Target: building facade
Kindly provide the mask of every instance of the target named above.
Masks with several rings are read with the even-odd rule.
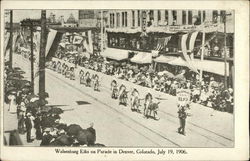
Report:
[[[216,31],[221,33],[219,37],[223,37],[224,29],[224,20],[223,15],[230,13],[232,15],[227,16],[226,25],[226,33],[230,34],[227,39],[233,39],[229,36],[233,35],[234,29],[234,15],[231,11],[217,10],[109,10],[108,17],[108,26],[106,29],[107,32],[108,46],[118,48],[133,50],[139,50],[150,51],[155,49],[159,38],[170,36],[172,40],[168,43],[168,48],[167,46],[166,52],[176,52],[180,50],[177,43],[179,36],[185,33],[196,31],[200,32],[198,36],[196,41],[196,45],[201,45],[202,32],[206,33],[208,40]],[[142,40],[141,33],[146,33],[147,37]],[[215,40],[215,43],[222,41]],[[222,50],[222,45],[218,44]]]
[[[152,55],[153,51],[159,49],[158,47],[163,39],[171,38],[158,52],[158,56],[160,55],[168,57],[177,57],[181,56],[181,49],[180,45],[182,36],[187,33],[199,32],[194,42],[194,49],[192,50],[195,60],[200,61],[201,55],[202,36],[205,35],[206,48],[204,56],[204,60],[207,60],[207,71],[213,72],[212,68],[218,66],[222,67],[220,72],[215,72],[223,77],[224,73],[224,63],[226,59],[228,71],[226,75],[232,75],[233,68],[234,30],[234,11],[216,10],[108,10],[108,24],[106,29],[107,35],[107,44],[108,48],[120,49],[134,52],[145,52]],[[225,57],[225,42],[224,40],[226,34],[226,58]]]

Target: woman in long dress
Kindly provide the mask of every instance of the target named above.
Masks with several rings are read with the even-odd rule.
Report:
[[[34,126],[34,122],[35,118],[36,117],[32,116],[30,118],[32,126],[31,131],[31,139],[36,139],[36,130]]]
[[[11,113],[16,113],[17,111],[17,109],[16,96],[15,97],[16,92],[11,92],[9,96],[8,97],[9,101],[10,99],[9,103],[9,107],[8,111]]]

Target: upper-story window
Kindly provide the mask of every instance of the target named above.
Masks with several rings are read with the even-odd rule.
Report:
[[[116,26],[119,27],[120,27],[120,13],[116,13]]]
[[[123,11],[122,13],[122,27],[124,27],[125,23],[125,19],[124,21],[125,17],[124,19],[125,15]]]
[[[125,20],[125,27],[127,27],[128,23],[127,24],[128,20],[127,17],[127,12],[125,12],[125,17],[124,15],[125,19],[124,22]]]
[[[203,23],[206,19],[206,11],[202,11],[203,17]]]
[[[191,10],[189,11],[188,12],[188,24],[191,25],[192,25],[193,21],[192,23],[193,17],[193,15]]]
[[[176,25],[177,21],[177,11],[175,10],[172,11],[173,21],[173,25]]]
[[[220,17],[221,15],[220,22],[223,23],[224,21],[224,16],[226,15],[226,11],[225,10],[221,10],[223,11],[220,11]]]
[[[138,19],[138,26],[140,26],[141,22],[141,14],[140,10],[137,11],[138,17],[137,15]]]
[[[161,21],[161,13],[159,9],[158,12],[158,21]]]
[[[134,28],[135,24],[135,11],[132,11],[132,25]]]
[[[186,23],[186,16],[187,18],[186,11],[182,11],[182,24],[185,25],[186,25],[187,21]]]
[[[213,11],[212,13],[212,17],[213,19],[212,18],[213,23],[217,23],[218,21],[218,11]]]
[[[150,10],[149,13],[149,18],[150,20],[154,20],[154,14],[153,10]]]
[[[165,10],[165,22],[168,22],[169,17],[168,12],[168,10]]]

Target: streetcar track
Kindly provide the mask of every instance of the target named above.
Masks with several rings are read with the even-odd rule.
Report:
[[[58,78],[59,77],[54,76],[54,78],[55,78],[62,81],[63,82],[67,84],[71,87],[83,94],[84,94],[90,97],[96,101],[108,107],[114,111],[115,111],[126,118],[132,121],[148,130],[153,133],[170,142],[178,147],[182,147],[181,146],[168,138],[159,133],[154,131],[146,126],[135,120],[129,117],[123,113],[114,108],[106,103],[102,101],[101,101],[87,93],[84,92],[74,86],[66,81],[63,80]]]
[[[191,122],[188,123],[190,124],[205,131],[207,131],[211,133],[212,133],[217,136],[225,139],[229,141],[233,141],[233,140],[229,138],[217,133],[210,130],[202,127]],[[179,118],[175,116],[174,115],[164,111],[160,110],[159,111],[166,115],[168,115],[174,118],[178,118],[177,119]],[[101,86],[105,88],[106,88],[106,92],[110,94],[110,92],[108,92],[108,87],[104,86]],[[189,128],[187,129],[194,131],[193,129]],[[174,122],[173,120],[172,122]],[[198,133],[197,131],[196,133]]]
[[[54,77],[66,83],[70,86],[77,90],[81,93],[83,93],[90,97],[96,101],[110,108],[118,113],[124,115],[122,116],[127,116],[121,112],[110,106],[104,102],[99,100],[88,94],[84,92],[83,92],[77,88],[73,85],[65,81],[58,78],[59,77]],[[191,122],[189,122],[189,124],[205,131],[207,131],[217,136],[225,139],[230,141],[234,141],[233,140],[222,135],[205,128],[202,127]],[[143,125],[137,121],[129,117],[128,118],[134,122],[135,122],[145,128],[161,137],[165,139],[178,146],[181,146],[179,145],[173,141],[167,138],[161,134],[158,133],[154,131]],[[189,130],[194,132],[201,136],[202,136],[208,139],[221,145],[226,146],[226,145],[208,137],[208,136],[202,134],[198,132],[198,131],[191,128],[188,128]],[[176,118],[178,118],[177,117],[167,112],[159,110],[161,112],[165,115],[172,116],[170,117]],[[108,90],[109,88],[105,86],[100,86],[103,87],[106,92],[110,94],[109,90]],[[176,121],[165,118],[167,120],[175,124],[177,124]],[[140,135],[142,135],[148,139],[147,137],[142,134]],[[127,126],[126,124],[122,123],[123,124],[126,126]],[[129,127],[130,128],[134,130],[135,131],[133,128]],[[56,74],[58,74],[57,71]],[[136,132],[138,133],[137,130]]]

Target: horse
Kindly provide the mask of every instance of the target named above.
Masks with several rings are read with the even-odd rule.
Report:
[[[137,112],[141,112],[140,111],[139,109],[140,105],[139,93],[137,89],[133,89],[133,91],[131,93],[131,101],[130,99],[131,103],[131,111],[135,111],[134,110]]]
[[[160,102],[155,103],[154,101],[153,103],[153,98],[151,94],[149,92],[145,97],[145,101],[144,108],[145,106],[144,111],[144,116],[147,117],[145,118],[152,117],[151,114],[153,110],[153,118],[156,119],[157,112],[159,108],[159,106],[158,106]]]

